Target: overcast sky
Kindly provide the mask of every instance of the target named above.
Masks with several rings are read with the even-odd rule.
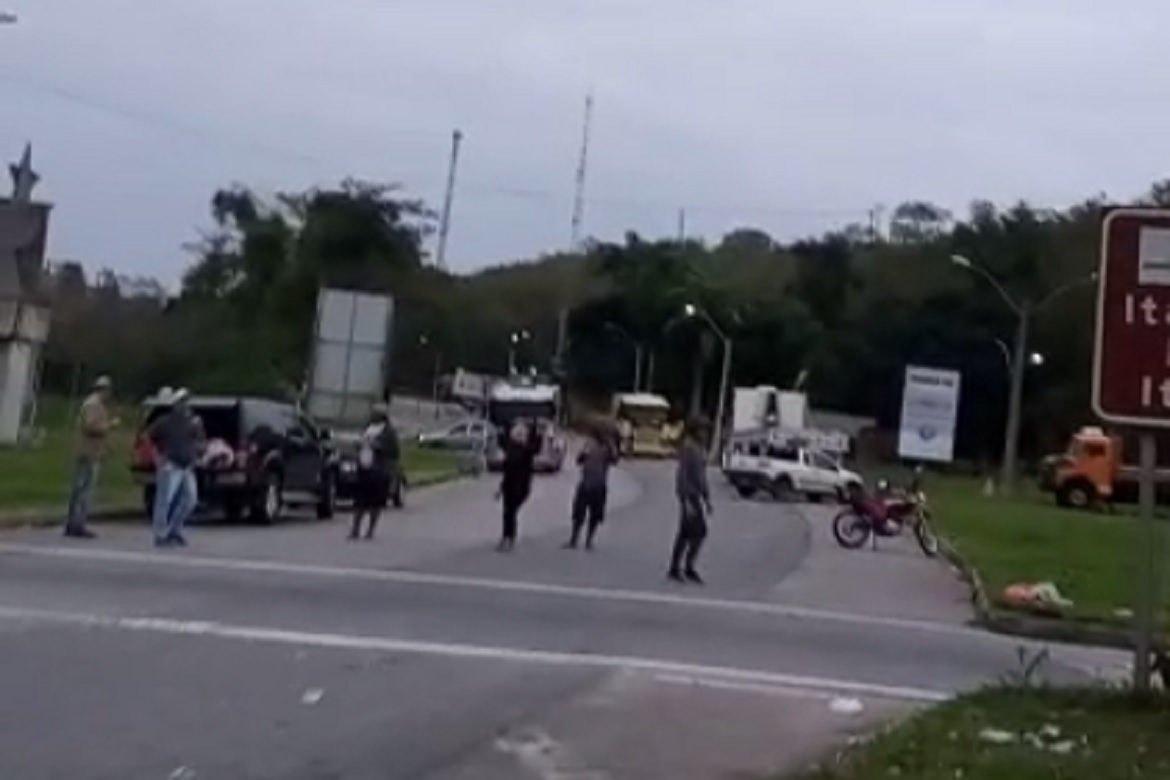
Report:
[[[1170,72],[1166,65],[1167,0],[1133,0],[1118,6],[1096,0],[276,0],[0,0],[21,21],[0,30],[0,153],[9,160],[31,139],[43,197],[55,201],[51,255],[175,281],[189,260],[179,247],[207,223],[207,200],[216,187],[238,181],[268,190],[334,182],[346,175],[396,182],[439,206],[453,127],[462,128],[465,140],[448,260],[459,271],[565,247],[569,240],[574,171],[586,92],[596,94],[586,233],[611,238],[630,228],[651,235],[674,234],[679,208],[687,208],[687,233],[714,237],[738,225],[756,225],[784,239],[865,218],[871,206],[921,198],[961,210],[974,197],[1062,204],[1099,192],[1128,196],[1170,173]]]

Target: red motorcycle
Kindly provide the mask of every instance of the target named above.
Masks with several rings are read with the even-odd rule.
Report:
[[[908,528],[912,531],[923,553],[930,557],[938,556],[940,549],[939,541],[931,526],[927,497],[920,484],[920,475],[917,471],[910,484],[904,490],[893,490],[885,480],[879,481],[874,495],[867,497],[861,488],[849,496],[848,504],[833,520],[833,535],[840,546],[847,549],[859,549],[869,541],[876,550],[878,537],[898,537]]]

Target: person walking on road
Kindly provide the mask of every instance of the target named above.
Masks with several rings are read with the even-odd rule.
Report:
[[[697,559],[708,532],[707,517],[712,513],[712,507],[706,472],[706,458],[705,445],[708,426],[704,420],[696,418],[687,421],[684,431],[684,439],[679,449],[676,476],[676,494],[679,504],[679,523],[672,551],[668,577],[671,581],[704,584],[696,568]]]
[[[94,383],[90,393],[81,404],[77,420],[77,439],[64,532],[65,537],[90,539],[96,536],[88,527],[89,514],[98,477],[100,463],[106,453],[109,433],[120,425],[120,420],[112,416],[109,407],[114,385],[109,377],[101,376]]]
[[[150,425],[147,434],[156,451],[158,463],[152,519],[154,542],[157,547],[186,546],[187,542],[183,532],[187,521],[198,506],[198,488],[195,472],[201,449],[201,427],[189,407],[189,393],[185,388],[181,388],[162,401],[170,406]]]
[[[514,549],[518,528],[519,511],[530,495],[536,455],[540,452],[542,441],[533,424],[515,420],[501,442],[504,456],[501,481],[496,496],[502,505],[502,533],[497,548],[501,553]]]
[[[608,434],[595,425],[577,458],[580,469],[580,477],[572,499],[571,514],[571,538],[565,546],[568,550],[577,548],[582,530],[585,530],[585,548],[592,551],[596,532],[605,519],[608,489],[608,475],[610,468],[617,460],[617,454],[612,435]]]
[[[394,480],[401,478],[400,467],[400,445],[397,433],[390,420],[388,406],[381,403],[374,405],[369,423],[363,433],[358,452],[358,468],[355,489],[353,522],[348,539],[356,540],[362,537],[363,520],[369,518],[363,537],[368,540],[373,538],[378,521],[389,500]]]

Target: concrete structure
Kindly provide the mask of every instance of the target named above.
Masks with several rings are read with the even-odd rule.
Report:
[[[0,444],[17,442],[23,427],[32,419],[35,410],[36,380],[39,375],[43,348],[49,332],[50,310],[41,285],[48,228],[50,205],[32,202],[31,195],[39,177],[31,168],[31,147],[26,146],[20,161],[10,167],[13,184],[12,197],[0,200]]]

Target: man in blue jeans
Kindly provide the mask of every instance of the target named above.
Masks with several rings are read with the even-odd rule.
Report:
[[[174,392],[170,399],[170,408],[151,424],[148,434],[157,454],[158,464],[155,496],[152,521],[154,540],[156,547],[186,546],[183,530],[186,522],[198,505],[198,491],[195,472],[200,446],[200,429],[188,403],[189,394],[184,388]]]

